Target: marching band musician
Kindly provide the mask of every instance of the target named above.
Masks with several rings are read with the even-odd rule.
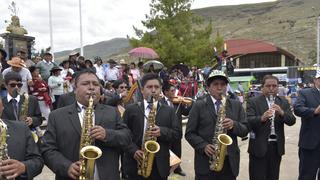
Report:
[[[4,97],[2,99],[4,110],[1,117],[4,119],[11,120],[20,120],[20,118],[22,107],[26,100],[24,95],[19,95],[22,85],[22,79],[20,75],[18,73],[14,72],[8,72],[4,77],[5,86],[7,89],[7,95]],[[42,121],[41,113],[37,98],[31,95],[29,95],[28,99],[28,111],[26,115],[26,119],[21,119],[31,128],[35,128],[41,125]]]
[[[294,106],[294,111],[297,116],[301,117],[301,123],[299,139],[299,175],[298,180],[312,180],[316,179],[316,174],[318,170],[318,179],[320,179],[320,125],[320,92],[319,94],[320,86],[320,70],[318,70],[313,80],[315,87],[303,89],[298,92],[298,97],[296,102]]]
[[[296,120],[291,111],[288,101],[284,98],[277,95],[279,81],[277,77],[270,75],[265,75],[262,81],[262,95],[252,98],[250,98],[247,104],[247,117],[251,132],[250,132],[248,149],[249,157],[249,172],[250,180],[278,180],[280,167],[281,157],[285,153],[284,146],[285,142],[284,131],[284,124],[290,126],[294,125]]]
[[[79,150],[81,134],[83,129],[82,125],[86,119],[85,113],[89,98],[92,95],[94,103],[93,102],[94,110],[93,121],[94,126],[89,130],[90,136],[95,142],[95,146],[101,149],[103,155],[95,161],[94,180],[120,180],[119,167],[119,149],[127,146],[130,141],[130,133],[127,127],[120,120],[120,114],[112,107],[98,103],[100,96],[100,87],[99,79],[93,71],[89,70],[83,70],[76,75],[75,82],[75,92],[76,102],[63,108],[60,108],[50,113],[49,118],[48,126],[41,145],[41,151],[46,164],[56,175],[56,180],[78,179],[80,172]]]
[[[227,98],[226,97],[225,114],[225,119],[218,118],[220,113],[219,109],[223,106],[221,102],[226,91],[227,85],[229,81],[228,77],[222,72],[218,70],[214,70],[210,74],[206,82],[209,94],[205,97],[198,100],[194,103],[191,109],[186,129],[185,138],[194,149],[195,151],[195,160],[194,164],[195,172],[195,180],[235,180],[239,173],[240,150],[239,149],[237,140],[237,136],[243,137],[247,135],[248,131],[247,123],[244,110],[240,103],[240,102]],[[213,142],[216,130],[219,129],[218,126],[222,127],[232,139],[233,143],[227,147],[225,159],[222,163],[224,164],[221,171],[212,171],[210,167],[212,165],[210,162],[214,154],[219,154],[214,150],[215,145]],[[218,123],[220,119],[221,123]]]
[[[6,176],[6,179],[25,180],[31,180],[35,177],[41,173],[44,163],[40,153],[38,147],[33,139],[30,131],[26,124],[18,121],[14,121],[3,119],[1,120],[5,125],[7,129],[7,135],[3,134],[3,135],[7,137],[5,141],[0,143],[0,146],[5,145],[2,143],[7,143],[7,152],[1,152],[0,167],[0,179]],[[2,113],[4,108],[1,98],[0,101],[0,117]],[[5,151],[4,147],[0,147],[1,151]],[[2,136],[3,130],[4,129],[0,129],[0,133]],[[7,156],[11,159],[8,159],[4,156]],[[1,140],[4,140],[3,137],[1,137]]]
[[[182,130],[182,115],[188,116],[191,106],[187,106],[183,104],[174,104],[173,102],[173,98],[177,97],[175,95],[176,89],[172,84],[168,83],[164,83],[162,89],[164,96],[161,100],[162,102],[163,103],[173,108],[174,108],[175,111],[178,119],[179,125],[179,126]],[[181,139],[179,139],[179,140],[172,143],[170,148],[174,154],[178,156],[181,160]],[[180,165],[174,170],[174,173],[178,174],[182,176],[186,176],[186,174],[182,169]]]
[[[158,101],[157,103],[155,121],[155,127],[151,131],[145,132],[149,123],[148,121],[149,113],[152,111],[147,100],[151,96],[158,100],[161,90],[161,80],[157,74],[147,73],[141,78],[141,89],[143,96],[143,101],[128,105],[124,114],[124,121],[128,126],[132,133],[132,143],[128,146],[124,156],[125,168],[130,180],[142,180],[146,179],[151,180],[166,180],[169,175],[170,166],[169,165],[169,145],[174,142],[180,140],[182,135],[181,128],[175,114],[174,109]],[[141,148],[145,135],[157,138],[157,141],[160,146],[160,150],[155,155],[153,162],[151,174],[147,179],[137,174],[138,168],[138,163],[141,163],[143,158],[144,154]]]

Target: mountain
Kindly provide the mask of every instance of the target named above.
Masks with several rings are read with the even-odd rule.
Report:
[[[265,3],[228,6],[210,7],[193,10],[194,13],[205,18],[206,22],[212,21],[214,32],[214,36],[218,33],[223,36],[225,40],[230,39],[249,39],[260,40],[269,42],[294,54],[299,59],[307,64],[312,64],[311,56],[315,57],[317,42],[317,17],[320,16],[320,5],[319,0],[277,0],[279,1]]]
[[[112,56],[114,56],[120,54],[124,52],[128,52],[130,49],[130,45],[128,39],[124,38],[114,38],[114,39],[103,41],[90,45],[88,45],[84,46],[84,56],[87,58],[91,58],[92,60],[95,56],[99,56],[103,59],[106,60]],[[75,51],[80,52],[79,48],[71,50],[67,50],[55,53],[54,54],[56,60],[61,61],[67,59],[70,52]]]
[[[207,23],[212,22],[214,31],[212,38],[218,33],[223,36],[225,40],[230,39],[251,39],[269,42],[294,54],[300,60],[307,64],[313,64],[312,59],[316,59],[317,17],[320,16],[320,5],[319,0],[277,0],[279,1],[264,3],[227,6],[217,6],[191,10],[197,15],[203,16]],[[103,41],[92,45],[84,46],[84,52],[86,57],[91,58],[94,56],[100,56],[104,58],[113,57],[117,59],[125,57],[128,60],[127,52],[131,49],[128,40],[123,38],[118,38],[107,41]],[[56,59],[66,59],[71,50],[55,53]]]

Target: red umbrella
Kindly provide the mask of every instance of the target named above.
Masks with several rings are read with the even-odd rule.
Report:
[[[153,49],[145,47],[138,47],[136,48],[135,48],[131,50],[130,50],[128,54],[131,56],[136,57],[148,59],[155,59],[159,58],[159,56]]]

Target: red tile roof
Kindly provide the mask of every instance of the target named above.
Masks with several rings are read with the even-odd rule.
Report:
[[[233,40],[228,40],[226,41],[228,54],[230,56],[244,54],[262,53],[269,52],[276,52],[280,50],[277,47],[270,43],[261,41],[244,39],[231,39]]]

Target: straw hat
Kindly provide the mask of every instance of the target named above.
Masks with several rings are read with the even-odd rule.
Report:
[[[127,64],[124,59],[121,59],[120,62],[121,65],[123,65]]]
[[[26,67],[24,60],[20,59],[22,58],[16,57],[14,57],[10,60],[6,62],[11,66],[16,67],[21,67],[19,68]]]

